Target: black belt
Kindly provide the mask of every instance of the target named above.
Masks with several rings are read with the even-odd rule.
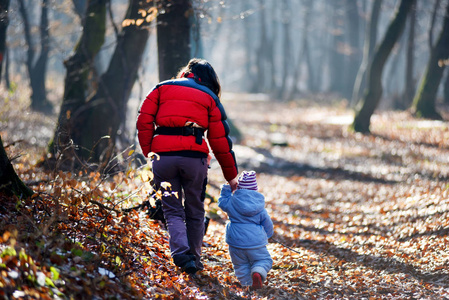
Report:
[[[203,137],[205,130],[206,129],[194,127],[185,126],[183,127],[157,127],[154,134],[163,135],[174,135],[191,136],[191,135],[196,137],[196,143],[200,145],[202,144]]]

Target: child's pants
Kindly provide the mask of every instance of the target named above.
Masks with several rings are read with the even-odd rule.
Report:
[[[260,274],[264,282],[267,276],[268,271],[271,269],[273,261],[266,247],[265,246],[260,248],[254,249],[242,249],[229,246],[229,250],[231,258],[234,268],[235,274],[238,279],[243,286],[248,286],[252,285],[252,274],[256,272]]]

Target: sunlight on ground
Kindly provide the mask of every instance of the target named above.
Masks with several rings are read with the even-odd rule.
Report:
[[[270,242],[268,248],[274,260],[273,269],[269,272],[267,285],[259,292],[247,293],[238,287],[224,238],[226,215],[219,210],[215,201],[219,194],[219,188],[225,181],[218,163],[214,160],[208,176],[209,182],[207,191],[213,198],[206,200],[207,213],[213,217],[205,239],[203,251],[206,269],[198,282],[187,280],[174,266],[170,258],[166,232],[157,224],[151,221],[141,212],[138,220],[143,223],[140,234],[135,232],[133,225],[121,228],[114,218],[105,218],[113,223],[103,229],[108,231],[106,242],[117,263],[115,244],[129,240],[124,253],[136,255],[135,264],[144,256],[143,267],[132,273],[135,282],[145,283],[151,296],[188,295],[195,298],[214,299],[390,299],[445,299],[449,297],[448,275],[449,185],[448,127],[445,122],[413,119],[407,112],[380,112],[372,118],[373,135],[353,134],[346,129],[352,121],[352,112],[341,107],[308,105],[268,101],[265,95],[224,94],[225,108],[230,117],[243,131],[245,140],[234,148],[240,171],[250,167],[256,169],[259,188],[266,198],[266,207],[274,223],[277,242]],[[98,184],[90,177],[81,182],[64,173],[52,180],[53,186],[42,181],[41,186],[48,186],[48,198],[74,200],[91,194],[108,205],[133,206],[143,201],[148,193],[145,187],[139,188],[150,177],[140,170],[114,177],[114,181]],[[9,146],[8,151],[12,153],[40,151],[38,140],[48,140],[54,128],[54,119],[32,113],[24,114],[12,109],[0,115],[0,132],[8,143],[22,137],[28,141]],[[39,170],[29,165],[30,158],[25,155],[16,160],[24,165],[16,170],[31,169],[26,180],[39,176]],[[288,142],[287,146],[272,145],[269,140],[272,133],[282,134]],[[78,222],[77,233],[82,226],[85,230],[92,230],[102,222],[92,218],[93,223]],[[111,269],[118,279],[130,275],[128,265],[122,269]],[[96,216],[101,209],[93,206],[96,210],[80,215],[84,218]],[[125,236],[120,235],[122,229],[129,230]],[[109,273],[103,272],[107,279]]]

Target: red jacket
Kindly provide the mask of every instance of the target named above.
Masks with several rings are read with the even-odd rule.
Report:
[[[225,178],[228,182],[238,175],[237,165],[232,147],[232,142],[229,137],[229,127],[224,109],[219,99],[211,90],[189,78],[178,79],[165,81],[157,85],[148,95],[141,105],[137,119],[138,139],[145,158],[151,152],[160,154],[165,152],[184,151],[194,151],[208,154],[210,150],[206,142],[199,144],[195,141],[195,136],[169,135],[154,135],[155,127],[183,127],[189,121],[194,123],[207,130],[207,139],[212,150],[222,169]]]

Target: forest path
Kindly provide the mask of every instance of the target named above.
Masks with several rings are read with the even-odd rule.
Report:
[[[372,117],[372,135],[357,134],[347,131],[353,114],[342,106],[325,106],[318,103],[253,101],[241,100],[238,96],[223,102],[228,115],[245,136],[241,144],[234,146],[240,171],[252,169],[257,171],[259,189],[266,197],[267,207],[275,226],[275,239],[284,245],[274,242],[269,245],[274,261],[273,270],[269,273],[267,289],[258,294],[283,296],[279,289],[290,294],[284,298],[298,297],[326,299],[354,298],[397,299],[411,298],[434,299],[449,297],[449,252],[447,248],[449,228],[449,132],[447,123],[413,119],[405,112],[382,112]],[[210,172],[211,194],[218,195],[217,187],[223,182],[219,168],[215,162]],[[282,135],[288,143],[287,147],[271,145],[272,134]],[[223,235],[225,225],[213,223],[211,236]]]
[[[7,110],[2,113],[1,131],[6,143],[15,145],[8,148],[10,155],[16,158],[15,167],[25,180],[36,181],[34,189],[42,191],[41,198],[30,199],[30,204],[21,210],[24,215],[30,207],[30,218],[18,222],[13,208],[3,211],[2,222],[10,220],[19,228],[28,224],[25,220],[40,220],[35,225],[44,224],[55,203],[66,203],[71,215],[58,228],[67,236],[76,236],[83,247],[84,254],[104,253],[93,262],[89,259],[74,258],[80,249],[74,252],[61,250],[61,261],[48,263],[52,247],[46,253],[29,246],[26,233],[21,244],[49,276],[49,265],[59,268],[65,280],[57,285],[67,296],[88,291],[100,295],[127,295],[132,287],[147,299],[328,299],[449,299],[449,182],[449,130],[446,122],[413,119],[407,112],[380,112],[372,117],[372,135],[355,134],[347,130],[353,115],[342,103],[329,104],[330,96],[315,96],[311,99],[284,103],[269,101],[262,95],[224,95],[222,102],[229,117],[242,132],[245,138],[234,148],[240,170],[257,170],[259,190],[266,196],[266,207],[273,221],[275,229],[274,240],[268,246],[274,262],[264,289],[250,292],[240,287],[233,271],[224,237],[226,217],[214,201],[206,200],[208,214],[212,217],[203,248],[204,269],[194,281],[176,268],[171,260],[167,232],[139,211],[111,218],[110,211],[98,205],[99,201],[108,206],[126,204],[132,206],[146,200],[145,182],[140,168],[104,181],[98,173],[84,177],[61,173],[47,174],[32,165],[50,138],[54,120],[49,116]],[[214,161],[209,173],[208,193],[216,199],[224,181],[218,163]],[[98,276],[97,264],[113,272],[116,277]],[[71,276],[70,267],[83,270],[88,276]],[[13,292],[23,281],[10,279],[9,289]],[[25,265],[13,264],[9,270],[24,273]],[[99,239],[85,238],[96,235],[100,229],[106,233]],[[57,230],[55,235],[44,238],[57,241],[60,236]],[[35,290],[46,293],[45,287],[32,285]],[[12,207],[14,202],[4,197],[3,202]],[[45,128],[44,135],[34,135],[41,128]],[[272,141],[289,144],[273,146]]]

